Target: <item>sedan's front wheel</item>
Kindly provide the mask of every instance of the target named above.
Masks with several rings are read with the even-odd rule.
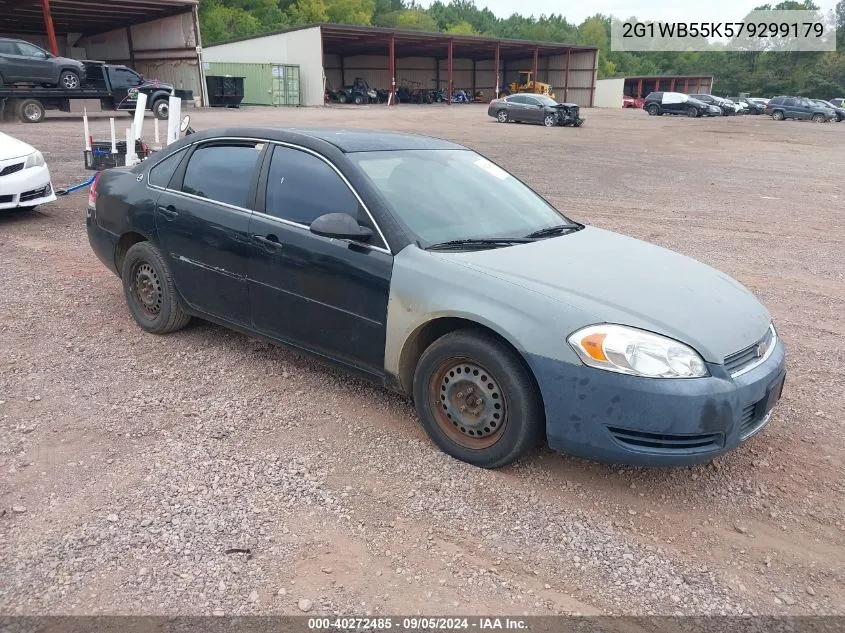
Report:
[[[160,251],[149,242],[139,242],[129,249],[123,262],[121,274],[126,301],[133,317],[140,327],[150,333],[165,334],[184,328],[192,318],[182,309],[172,277]]]
[[[557,125],[557,119],[556,115],[552,114],[546,114],[544,117],[544,126],[549,127],[553,127]]]
[[[414,378],[414,399],[417,412],[428,435],[444,452],[458,459],[483,468],[499,468],[515,461],[536,447],[543,439],[545,419],[542,401],[526,367],[516,353],[488,333],[472,330],[462,330],[445,335],[425,350],[417,366]]]

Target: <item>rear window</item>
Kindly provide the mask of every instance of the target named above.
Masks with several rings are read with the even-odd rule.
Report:
[[[149,184],[166,189],[170,181],[178,166],[185,154],[185,149],[176,152],[158,163],[151,168],[148,179]]]

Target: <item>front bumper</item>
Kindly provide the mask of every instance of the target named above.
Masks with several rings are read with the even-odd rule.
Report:
[[[20,207],[32,207],[57,200],[52,186],[49,168],[45,165],[37,167],[32,167],[28,169],[21,169],[0,177],[0,210],[14,209]],[[26,161],[26,157],[0,162],[0,170]]]
[[[771,407],[779,398],[785,376],[785,348],[779,338],[774,350],[765,362],[744,374],[731,378],[722,365],[709,365],[711,376],[697,379],[652,379],[625,375],[537,356],[529,356],[528,361],[538,382],[544,400],[548,441],[551,448],[564,453],[600,461],[645,466],[675,466],[701,463],[728,452],[760,431],[771,419]]]

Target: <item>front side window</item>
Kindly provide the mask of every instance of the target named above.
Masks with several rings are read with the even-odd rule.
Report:
[[[45,51],[31,44],[27,43],[18,43],[18,47],[20,54],[24,56],[42,59],[46,59],[47,55]]]
[[[209,144],[198,147],[191,156],[185,172],[182,188],[183,192],[211,200],[245,208],[249,206],[249,190],[263,147],[263,143],[253,142]]]
[[[470,150],[400,150],[353,153],[349,157],[369,178],[390,205],[395,215],[422,241],[430,244],[459,239],[476,239],[523,236],[538,230],[572,222],[527,186],[485,158]]]
[[[114,74],[116,81],[115,83],[119,86],[134,87],[140,85],[142,82],[141,77],[136,73],[128,69],[115,69]]]

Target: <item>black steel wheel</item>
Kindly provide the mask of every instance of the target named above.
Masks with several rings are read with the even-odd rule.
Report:
[[[164,334],[178,330],[186,326],[190,320],[190,316],[183,310],[170,272],[159,250],[149,242],[141,242],[132,246],[126,254],[121,270],[125,297],[132,316],[141,328],[154,334]]]
[[[483,468],[497,468],[509,464],[523,456],[538,445],[543,437],[545,426],[544,410],[540,396],[525,365],[515,352],[488,333],[478,330],[461,330],[445,335],[425,350],[416,369],[414,379],[414,399],[416,408],[426,432],[442,451],[458,459]]]

